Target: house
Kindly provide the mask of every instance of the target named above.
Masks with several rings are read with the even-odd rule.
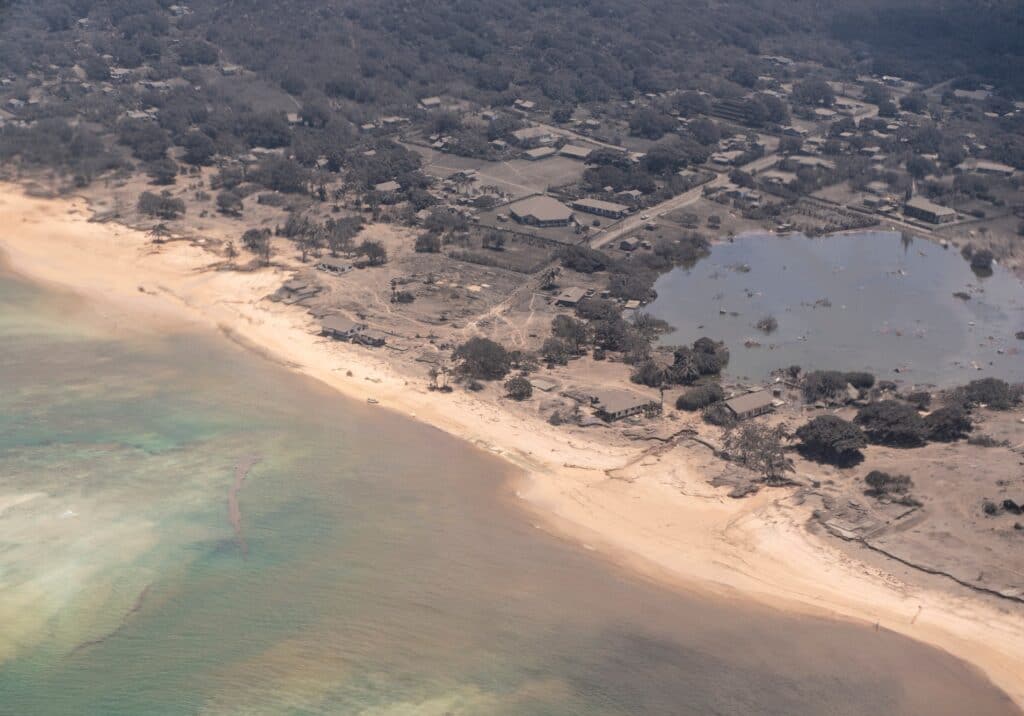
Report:
[[[550,131],[541,127],[534,126],[520,129],[512,132],[511,136],[515,144],[522,148],[527,149],[550,145],[554,143],[554,137]]]
[[[558,385],[555,381],[541,377],[531,377],[530,380],[531,386],[535,389],[545,392],[549,392],[555,389]]]
[[[1009,165],[993,161],[978,159],[964,161],[956,167],[961,172],[995,176],[1010,177],[1015,173],[1015,168]]]
[[[904,214],[909,217],[916,218],[932,224],[941,224],[953,222],[956,217],[956,212],[952,209],[935,203],[923,197],[913,197],[904,203]]]
[[[496,139],[489,142],[492,148],[498,151],[503,151],[508,149],[508,143],[505,141],[500,139]]]
[[[571,287],[562,291],[555,299],[555,305],[574,308],[586,297],[586,290],[579,287]]]
[[[627,203],[632,206],[639,206],[643,200],[643,192],[637,189],[631,189],[627,190],[621,191],[614,196],[619,199]],[[682,172],[687,170],[682,170],[676,174],[685,178]],[[694,174],[691,171],[690,174]]]
[[[637,250],[639,247],[640,242],[638,238],[630,237],[621,240],[619,244],[619,249],[623,251],[630,252]]]
[[[352,264],[339,258],[323,257],[317,263],[314,267],[320,270],[337,275],[341,275],[354,269]]]
[[[737,396],[725,401],[725,408],[738,420],[743,420],[770,412],[774,409],[773,403],[774,399],[770,391],[760,390]]]
[[[350,341],[365,328],[364,324],[358,323],[340,315],[331,315],[322,319],[321,326],[321,335],[327,336],[337,340]]]
[[[795,184],[799,181],[796,173],[779,170],[768,170],[757,176],[768,185],[787,187]]]
[[[607,422],[611,422],[643,413],[660,413],[662,409],[660,401],[627,390],[610,389],[596,391],[593,396],[597,416]]]
[[[578,145],[566,144],[559,151],[559,155],[582,161],[586,161],[593,152],[593,148]]]
[[[573,202],[572,207],[584,212],[614,219],[620,219],[627,215],[630,211],[629,207],[624,205],[595,199],[581,199]]]
[[[734,166],[739,159],[746,153],[742,150],[732,150],[713,153],[710,157],[710,162],[717,167],[725,168]]]
[[[573,220],[573,213],[571,209],[562,203],[546,195],[535,195],[515,202],[508,207],[510,216],[518,223],[541,227],[567,226]]]
[[[383,347],[386,343],[387,335],[380,331],[369,329],[356,331],[350,338],[351,342],[369,347]]]
[[[222,75],[227,76],[235,76],[241,74],[243,70],[241,66],[234,64],[224,64],[220,69]]]
[[[433,109],[437,108],[441,106],[441,98],[436,96],[431,97],[427,97],[420,100],[420,105],[425,109]]]
[[[536,103],[530,100],[516,99],[513,104],[514,108],[524,112],[530,112],[536,110]]]
[[[374,185],[374,191],[381,195],[382,200],[386,202],[392,202],[396,200],[401,190],[401,185],[396,181],[391,180]]]
[[[525,158],[531,161],[535,161],[544,159],[557,155],[557,150],[553,147],[545,146],[528,149],[525,153]]]

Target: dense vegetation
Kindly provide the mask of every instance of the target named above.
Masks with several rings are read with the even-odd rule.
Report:
[[[763,0],[708,4],[692,0],[652,0],[640,4],[603,0],[443,0],[433,3],[357,0],[197,0],[183,5],[161,0],[18,0],[0,7],[0,73],[20,83],[31,73],[74,68],[90,82],[109,81],[116,68],[148,68],[152,81],[186,80],[170,90],[68,97],[55,117],[82,117],[110,129],[123,124],[122,139],[139,161],[159,160],[173,143],[190,149],[189,162],[204,163],[215,149],[293,146],[299,156],[325,149],[334,164],[354,125],[389,112],[408,111],[423,96],[445,92],[501,108],[519,97],[533,98],[562,118],[573,104],[612,101],[669,89],[708,89],[719,98],[740,97],[757,78],[766,52],[817,61],[848,74],[883,71],[930,83],[953,78],[963,88],[993,81],[1008,98],[1024,94],[1024,18],[1014,0],[931,2],[927,0],[858,0],[826,9],[812,0]],[[89,172],[105,166],[91,127],[57,131],[55,143],[31,142],[23,148],[47,165],[89,160]],[[691,139],[663,147],[648,157],[654,163],[701,151],[702,133],[696,125]],[[630,122],[636,134],[658,138],[666,117],[643,109]],[[161,108],[159,126],[143,128],[138,120],[123,120],[121,111],[154,107]],[[213,66],[233,63],[256,73],[266,86],[219,75]],[[765,120],[784,121],[786,109],[766,95],[759,100]],[[684,116],[702,110],[703,96],[683,93],[675,103]],[[810,80],[796,83],[811,103],[828,102],[813,91],[823,84]],[[293,109],[299,105],[303,127],[292,133],[282,114]],[[331,121],[336,112],[347,122]]]

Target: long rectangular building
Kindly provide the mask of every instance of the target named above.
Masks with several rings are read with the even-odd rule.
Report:
[[[572,205],[575,209],[588,213],[615,219],[621,219],[629,213],[630,209],[628,206],[616,203],[593,199],[588,199],[575,200]]]

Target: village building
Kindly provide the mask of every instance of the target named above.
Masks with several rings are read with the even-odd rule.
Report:
[[[624,205],[600,200],[587,198],[574,201],[571,206],[580,211],[605,217],[615,219],[621,219],[629,213],[630,208]]]
[[[734,397],[724,402],[726,409],[738,420],[743,420],[765,414],[774,410],[774,399],[770,391],[760,390]]]
[[[354,332],[350,337],[351,342],[369,347],[382,347],[386,344],[387,334],[377,330],[369,329],[365,329]]]
[[[433,96],[420,99],[420,104],[423,108],[428,109],[433,109],[437,108],[441,106],[441,98],[437,96]]]
[[[625,390],[613,389],[595,391],[593,398],[597,416],[609,423],[615,421],[643,413],[661,413],[662,407],[658,400]]]
[[[556,298],[554,303],[559,306],[574,308],[586,297],[587,293],[585,289],[578,287],[565,288]]]
[[[331,315],[323,318],[321,324],[321,335],[323,335],[337,340],[350,341],[365,328],[364,324],[358,323],[340,315]]]
[[[513,131],[511,136],[516,145],[524,149],[534,148],[549,145],[554,143],[554,137],[549,130],[539,127],[528,127]]]
[[[593,148],[578,145],[566,144],[559,150],[559,154],[568,158],[575,159],[582,161],[586,161],[593,152]]]
[[[796,184],[799,179],[796,173],[779,170],[768,170],[757,176],[769,186],[777,186],[788,187]]]
[[[542,195],[536,195],[516,201],[508,207],[509,215],[516,221],[522,224],[544,227],[568,226],[573,218],[573,211],[564,204],[548,196]]]
[[[923,197],[916,196],[909,199],[904,205],[904,214],[909,217],[916,218],[932,224],[942,224],[954,221],[957,213],[952,209],[933,202]]]
[[[554,147],[546,146],[529,149],[525,152],[525,158],[531,161],[535,161],[549,158],[557,154],[557,151]]]
[[[324,257],[319,259],[315,266],[316,269],[337,275],[341,275],[353,270],[353,264],[340,258],[328,257]]]
[[[978,159],[970,159],[963,162],[957,166],[958,170],[965,173],[974,173],[983,175],[1000,176],[1008,178],[1013,176],[1016,171],[1014,167],[1006,164],[993,161]]]
[[[385,202],[392,202],[396,201],[401,190],[401,185],[396,181],[391,180],[374,185],[374,191],[381,195],[381,199]]]

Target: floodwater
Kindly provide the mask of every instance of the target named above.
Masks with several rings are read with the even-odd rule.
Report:
[[[977,277],[957,250],[890,232],[869,232],[822,237],[752,235],[714,246],[710,256],[688,269],[677,269],[661,277],[655,287],[659,297],[647,309],[678,329],[664,337],[664,343],[685,343],[703,335],[725,341],[731,351],[729,376],[762,381],[772,370],[797,365],[810,369],[866,370],[886,379],[946,387],[989,375],[1015,381],[1024,380],[1024,341],[1016,340],[1015,333],[1024,329],[1024,285],[1011,273],[996,266],[992,276]],[[775,317],[778,329],[766,334],[756,324],[767,316]]]
[[[796,618],[737,602],[711,601],[647,584],[536,528],[512,502],[506,465],[439,433],[372,406],[347,401],[213,336],[175,335],[113,339],[102,322],[91,324],[76,300],[0,278],[0,715],[383,714],[1001,714],[1016,713],[1004,696],[960,661],[885,631],[816,619]]]

